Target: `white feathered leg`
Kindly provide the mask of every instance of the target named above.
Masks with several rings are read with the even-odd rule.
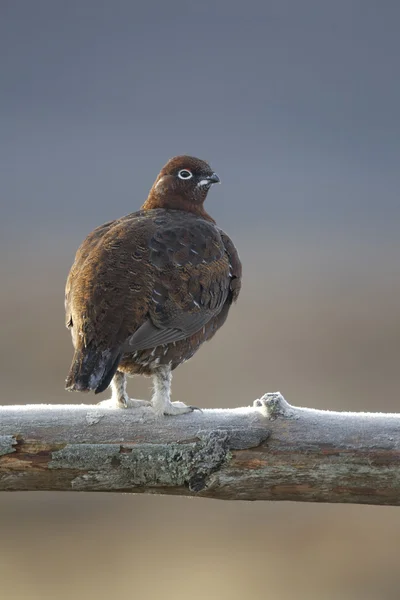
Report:
[[[152,399],[152,405],[154,410],[157,415],[178,415],[191,412],[197,408],[195,407],[189,406],[181,402],[171,402],[170,398],[171,392],[172,371],[171,373],[171,367],[163,365],[154,370],[153,379],[153,383],[154,389]]]
[[[129,398],[129,397],[126,391],[126,376],[122,371],[117,371],[111,382],[112,395],[110,399],[97,403],[103,407],[116,408],[137,408],[143,406],[149,406],[151,403],[145,400],[136,400]]]

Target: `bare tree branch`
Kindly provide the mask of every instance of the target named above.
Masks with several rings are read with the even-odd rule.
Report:
[[[207,410],[177,417],[156,418],[150,408],[131,410],[114,410],[92,405],[37,405],[0,407],[0,490],[42,490],[144,492],[242,500],[285,500],[400,505],[400,414],[343,413],[292,407],[278,394],[268,394],[248,408]]]

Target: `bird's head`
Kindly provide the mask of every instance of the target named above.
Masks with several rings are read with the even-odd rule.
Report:
[[[207,194],[212,184],[221,182],[218,175],[212,170],[208,163],[195,157],[187,156],[178,156],[169,160],[159,173],[150,191],[148,198],[142,208],[147,209],[158,208],[186,210],[192,212],[203,214],[204,210],[202,206],[207,196]]]

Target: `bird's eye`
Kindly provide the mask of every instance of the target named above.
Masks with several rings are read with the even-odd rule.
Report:
[[[183,169],[178,172],[178,176],[180,179],[187,180],[193,177],[193,176],[192,172],[186,169]]]

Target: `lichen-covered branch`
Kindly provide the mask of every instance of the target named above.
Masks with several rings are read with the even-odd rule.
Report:
[[[155,417],[151,409],[146,407],[133,410],[110,409],[89,405],[72,406],[54,405],[0,406],[0,491],[43,490],[138,492],[172,494],[238,500],[285,500],[400,505],[400,414],[344,413],[292,407],[278,394],[268,394],[247,408],[207,410],[177,417]]]

